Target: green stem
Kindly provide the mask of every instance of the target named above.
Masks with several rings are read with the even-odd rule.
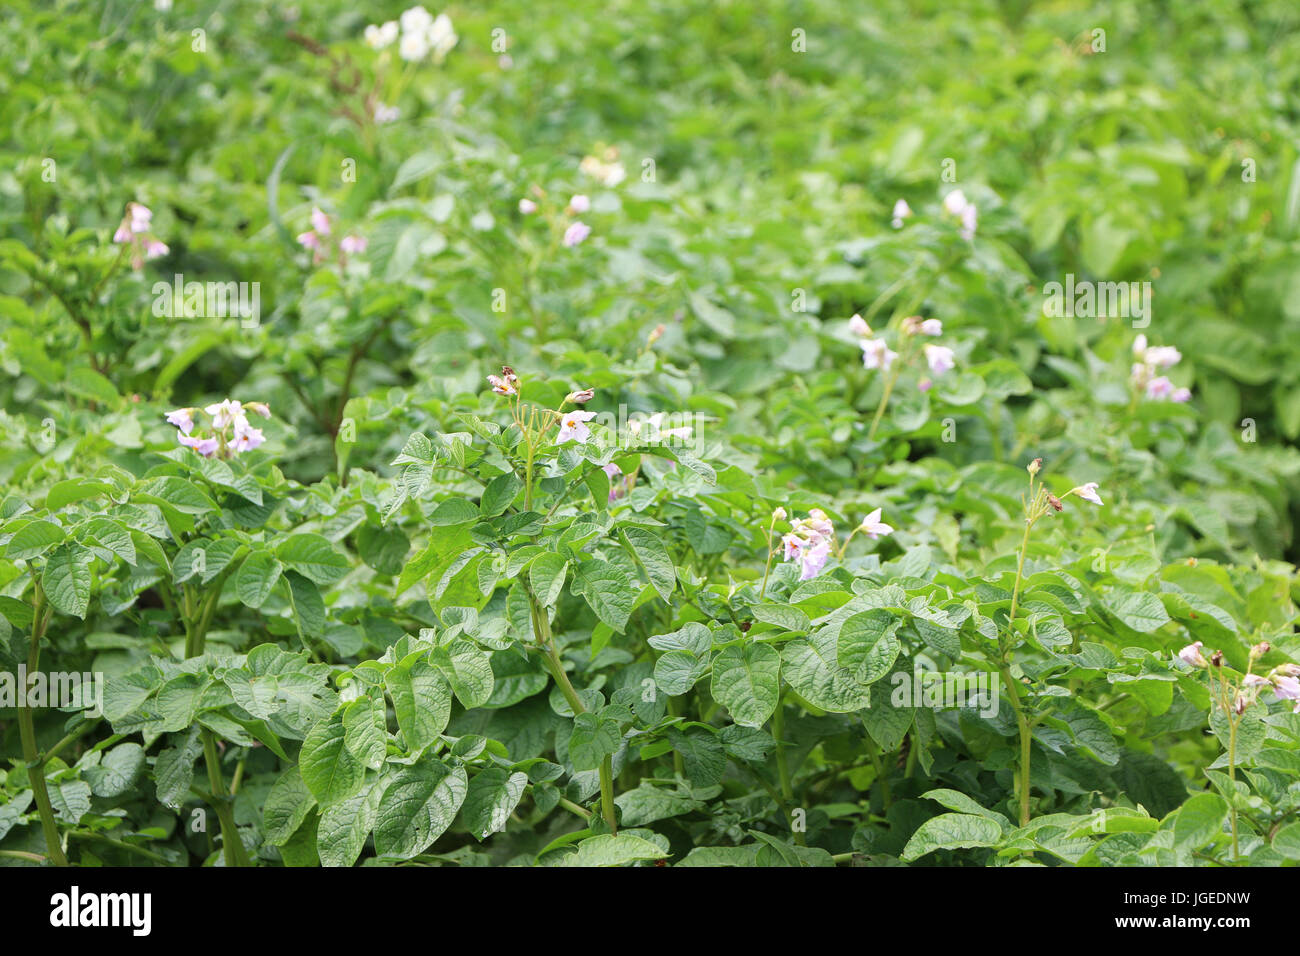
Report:
[[[1017,785],[1021,826],[1028,825],[1030,818],[1030,767],[1032,738],[1029,723],[1019,698],[1020,689],[1013,677],[1008,664],[1003,662],[1000,666],[1000,673],[1016,717],[1020,749],[1020,772],[1017,779]]]
[[[1240,856],[1238,838],[1235,780],[1235,764],[1238,722],[1241,718],[1233,719],[1229,710],[1229,724],[1230,728],[1228,754],[1229,758],[1229,778],[1232,785],[1232,797],[1229,813],[1234,861],[1239,860]]]
[[[776,758],[781,794],[784,805],[783,809],[789,819],[794,802],[791,776],[785,751],[784,730],[784,714],[783,699],[779,696],[777,706],[772,717],[772,734],[776,744]],[[792,835],[796,844],[801,846],[805,845],[804,833],[792,829]],[[792,824],[793,820],[787,820]]]
[[[545,663],[549,672],[576,716],[587,710],[568,677],[551,633],[549,619],[544,609],[539,606],[531,590],[528,594],[534,628],[546,654]],[[612,833],[617,833],[617,817],[613,785],[612,756],[606,755],[602,760],[599,770],[602,814]]]
[[[233,812],[233,798],[226,790],[222,775],[216,737],[207,727],[201,729],[205,764],[209,780],[211,804],[218,817],[222,836],[224,858],[228,867],[248,867],[251,863],[238,832]],[[186,648],[188,658],[197,657],[204,653],[207,630],[214,615],[224,577],[215,581],[212,589],[200,604],[196,620],[189,621]]]
[[[886,408],[891,395],[902,369],[902,361],[901,356],[895,359],[893,371],[886,383],[868,433],[868,441],[874,440],[877,430]]]
[[[53,810],[45,780],[46,759],[39,754],[35,729],[34,715],[23,693],[23,700],[18,709],[18,716],[23,754],[27,766],[29,781],[37,806],[49,860],[57,866],[68,866],[68,861],[61,844]],[[39,668],[40,642],[46,630],[50,616],[40,584],[36,581],[33,602],[33,618],[27,668],[27,675],[37,673]]]

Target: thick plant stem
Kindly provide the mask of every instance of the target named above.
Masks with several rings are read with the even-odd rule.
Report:
[[[204,749],[204,759],[209,780],[212,807],[218,818],[222,836],[224,860],[228,867],[248,867],[251,863],[238,832],[233,812],[232,797],[227,793],[222,776],[216,738],[209,728],[202,728],[200,734]],[[208,596],[201,602],[197,615],[189,627],[186,644],[187,657],[195,657],[204,653],[207,630],[215,611],[224,578],[220,578]]]
[[[46,760],[38,751],[33,713],[24,694],[18,713],[21,742],[30,784],[36,804],[47,849],[48,859],[57,866],[68,866],[68,861],[62,847],[45,779]],[[27,668],[27,675],[35,674],[39,669],[40,643],[50,618],[41,588],[38,582],[35,588],[33,607],[34,612]]]
[[[1017,779],[1018,800],[1021,826],[1028,825],[1030,818],[1030,770],[1032,735],[1028,720],[1019,698],[1020,689],[1012,676],[1009,665],[1004,663],[1000,667],[1000,673],[1014,712],[1016,717],[1019,741],[1019,756],[1020,769]]]
[[[788,815],[791,811],[793,803],[793,789],[785,751],[783,702],[779,696],[777,706],[772,717],[772,732],[776,745],[776,759],[784,810]],[[806,845],[803,833],[792,829],[792,835],[797,845]]]
[[[549,619],[544,609],[539,606],[534,595],[528,594],[535,631],[546,655],[545,662],[547,668],[575,715],[585,713],[587,709],[570,681],[564,668],[550,630]],[[612,833],[617,833],[617,818],[613,783],[612,756],[607,755],[602,759],[599,771],[601,802],[601,814]]]

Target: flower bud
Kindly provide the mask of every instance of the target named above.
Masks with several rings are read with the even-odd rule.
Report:
[[[652,330],[647,339],[647,344],[652,345],[663,335],[666,330],[666,326],[662,323],[660,323]]]
[[[1027,466],[1027,470],[1031,477],[1037,475],[1041,469],[1042,465],[1042,458],[1036,458]]]
[[[1271,648],[1270,644],[1266,640],[1253,646],[1250,652],[1250,661],[1257,660],[1267,654]]]
[[[1224,658],[1222,651],[1215,651],[1210,659],[1211,664],[1217,668],[1222,668]]]
[[[590,400],[594,397],[594,389],[588,388],[572,392],[566,396],[566,403],[578,404],[582,404]]]
[[[778,506],[772,513],[772,521],[784,521],[787,517],[787,511],[782,507]]]

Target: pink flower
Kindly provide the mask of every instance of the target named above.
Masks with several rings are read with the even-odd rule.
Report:
[[[230,446],[237,452],[249,451],[263,444],[265,440],[262,430],[255,428],[248,424],[247,419],[241,419],[235,423],[234,438]]]
[[[939,345],[927,344],[924,348],[925,357],[932,373],[941,375],[955,368],[954,354],[951,348]]]
[[[825,540],[821,540],[804,549],[801,556],[801,571],[800,580],[808,580],[817,576],[824,568],[830,553],[830,543]]]
[[[1203,644],[1201,641],[1197,641],[1180,650],[1178,656],[1182,661],[1190,666],[1207,666],[1207,662],[1201,652]]]
[[[162,242],[156,239],[152,239],[145,244],[145,253],[146,259],[153,259],[166,255],[169,251],[169,247]]]
[[[114,243],[127,243],[132,240],[133,234],[129,224],[124,221],[117,229],[113,237]]]
[[[313,228],[318,235],[323,236],[328,236],[331,231],[331,225],[329,217],[322,211],[314,206],[311,215],[311,220]]]
[[[897,353],[890,349],[884,339],[868,339],[860,343],[863,350],[863,356],[864,368],[886,371],[897,357]]]
[[[520,198],[518,205],[519,211],[525,215],[530,215],[536,212],[538,208],[537,203],[532,200],[525,198]]]
[[[591,228],[580,221],[575,221],[566,228],[563,238],[563,244],[567,247],[573,247],[583,242],[591,234]]]
[[[219,447],[219,441],[216,437],[202,438],[181,434],[177,436],[179,443],[194,450],[205,458],[210,458],[216,453]]]
[[[588,212],[590,208],[590,201],[588,196],[581,194],[577,194],[572,197],[567,208],[570,214],[582,214]]]
[[[1300,680],[1294,677],[1284,676],[1274,677],[1273,684],[1274,692],[1279,699],[1290,700],[1300,700]]]
[[[517,389],[512,383],[501,377],[493,374],[491,374],[486,377],[495,393],[505,396],[511,396],[517,394]]]
[[[561,419],[561,427],[557,436],[557,443],[565,443],[571,441],[585,443],[590,437],[590,429],[585,423],[595,417],[596,412],[572,411],[564,414]]]
[[[1165,399],[1170,397],[1174,391],[1174,387],[1171,381],[1165,376],[1159,376],[1150,380],[1146,386],[1146,397],[1150,399]]]
[[[1145,350],[1144,360],[1147,364],[1163,369],[1169,368],[1181,361],[1181,354],[1177,348],[1170,346],[1162,346],[1160,347],[1151,347]]]
[[[348,235],[343,238],[340,243],[340,248],[344,253],[351,254],[358,254],[364,252],[368,244],[367,240],[363,237],[356,235]]]
[[[166,414],[166,421],[175,426],[185,435],[189,435],[194,426],[193,417],[194,408],[182,408],[170,412]]]
[[[306,248],[312,250],[320,250],[320,240],[316,233],[312,231],[307,231],[297,236],[297,241]]]
[[[879,520],[882,515],[882,508],[877,508],[865,517],[858,529],[874,540],[878,540],[880,537],[892,534],[895,529]]]
[[[1083,500],[1093,503],[1099,506],[1104,504],[1098,494],[1098,490],[1099,486],[1097,482],[1088,482],[1071,490],[1071,493],[1075,494]]]
[[[929,391],[934,385],[933,380],[927,377],[918,381],[918,390],[924,393]]]
[[[387,124],[396,121],[400,116],[400,109],[395,106],[389,106],[382,103],[376,103],[373,114],[375,122],[379,124]]]
[[[1191,390],[1185,387],[1178,387],[1169,396],[1170,401],[1177,403],[1184,403],[1190,400],[1191,396]]]
[[[869,337],[873,334],[871,329],[865,320],[860,315],[856,314],[851,317],[848,324],[850,331],[854,334],[864,338]]]

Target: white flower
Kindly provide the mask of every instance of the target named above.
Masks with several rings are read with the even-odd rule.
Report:
[[[561,419],[561,426],[557,438],[557,443],[565,443],[571,441],[585,443],[590,437],[590,429],[585,423],[595,417],[595,413],[575,410],[564,414]]]
[[[441,14],[432,22],[427,31],[427,41],[433,52],[435,61],[441,62],[458,41],[458,37],[453,28],[451,19],[445,14]]]
[[[864,367],[871,369],[887,370],[897,357],[897,353],[890,349],[884,339],[867,339],[860,343],[863,350],[863,357]]]
[[[400,109],[395,106],[390,106],[386,105],[381,102],[377,102],[374,109],[374,119],[376,123],[385,124],[396,121],[400,115]]]
[[[425,59],[429,51],[429,44],[426,34],[421,32],[403,32],[399,46],[399,55],[404,61],[415,62]]]
[[[372,49],[381,50],[389,46],[398,39],[399,27],[397,21],[388,21],[381,25],[370,24],[364,30],[365,41]]]
[[[590,208],[590,201],[588,196],[581,194],[577,194],[572,197],[568,206],[568,211],[572,214],[582,214],[588,212]]]
[[[212,426],[219,430],[232,423],[237,423],[243,421],[246,425],[246,417],[241,402],[228,399],[205,407],[204,411],[213,418]]]
[[[960,216],[964,210],[969,204],[962,190],[958,189],[947,194],[943,200],[943,205],[946,211],[952,215],[956,216]]]
[[[861,337],[869,337],[873,334],[871,329],[865,320],[859,315],[855,313],[848,322],[850,331],[854,334]]]
[[[1145,353],[1145,360],[1147,364],[1163,369],[1169,368],[1181,361],[1181,354],[1178,349],[1172,346],[1149,347]]]
[[[526,198],[521,198],[518,204],[519,212],[525,215],[530,215],[536,212],[538,208],[537,203],[530,199]]]
[[[892,534],[894,529],[881,521],[882,509],[878,508],[865,517],[859,527],[860,531],[875,540],[882,536]]]
[[[400,16],[400,26],[403,34],[409,33],[424,35],[434,23],[433,17],[421,4],[404,11]]]
[[[913,215],[911,208],[905,200],[900,198],[896,202],[893,208],[892,213],[891,225],[896,229],[902,228],[905,219]]]
[[[1203,644],[1200,640],[1181,649],[1178,655],[1182,661],[1190,666],[1206,666],[1207,662],[1201,652]]]
[[[945,346],[930,344],[925,344],[924,349],[925,357],[932,373],[940,375],[955,368],[954,354],[952,349]]]

